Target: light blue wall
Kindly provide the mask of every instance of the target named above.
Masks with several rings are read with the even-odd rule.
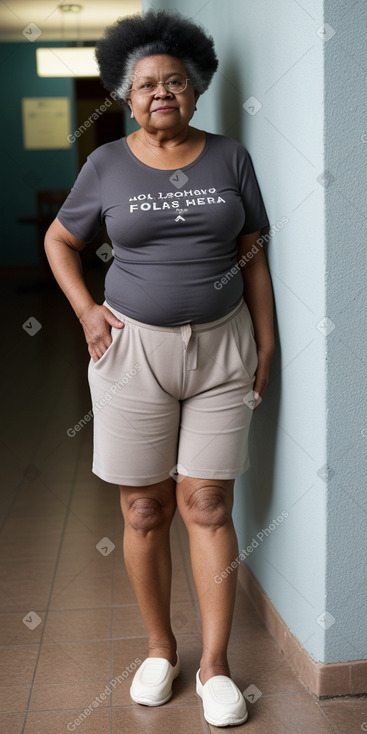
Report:
[[[337,326],[327,339],[328,380],[327,385],[327,437],[328,461],[334,474],[330,479],[327,509],[327,606],[338,620],[326,636],[326,659],[355,659],[367,657],[367,573],[366,569],[367,547],[366,519],[367,515],[367,301],[366,296],[367,246],[367,99],[366,90],[367,56],[367,8],[365,2],[357,2],[350,8],[330,0],[325,0],[325,19],[337,32],[325,48],[325,75],[326,83],[325,106],[325,167],[333,177],[326,189],[325,223],[327,246],[327,314]]]
[[[365,4],[357,1],[352,8],[327,0],[307,2],[256,0],[202,0],[144,0],[143,8],[177,9],[200,23],[214,37],[220,65],[209,91],[199,101],[193,125],[241,140],[251,155],[272,226],[284,217],[289,220],[277,233],[274,229],[267,251],[275,295],[278,342],[269,385],[262,406],[254,415],[250,439],[251,470],[237,482],[234,515],[241,551],[254,543],[246,561],[293,634],[317,661],[328,662],[366,658],[367,649],[365,580],[366,534],[362,529],[366,519],[366,474],[367,434],[366,373],[366,320],[365,185],[361,187],[367,147],[360,138],[367,129],[364,119],[366,99],[363,87],[367,63],[363,31],[366,27],[367,11]],[[252,95],[263,105],[255,115],[248,115],[242,104]],[[327,337],[317,326],[327,315],[337,326]],[[332,38],[316,32],[327,21],[337,32]],[[328,629],[320,616],[326,610],[337,620]],[[327,483],[322,476],[325,464],[336,472]],[[277,517],[283,512],[289,515],[277,525]],[[325,178],[324,171],[329,171],[336,179]]]

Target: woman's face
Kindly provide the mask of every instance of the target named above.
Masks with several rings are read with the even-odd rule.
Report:
[[[159,131],[178,132],[186,127],[193,116],[196,98],[192,84],[188,82],[185,91],[178,93],[168,92],[162,84],[158,86],[154,93],[144,94],[143,90],[160,82],[166,82],[172,80],[185,80],[188,76],[185,66],[181,60],[169,55],[153,55],[144,58],[136,64],[129,102],[139,125],[148,132],[154,133]]]

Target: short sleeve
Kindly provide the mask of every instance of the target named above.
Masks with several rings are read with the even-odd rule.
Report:
[[[91,160],[88,158],[81,170],[67,198],[57,214],[57,218],[65,228],[81,241],[88,242],[95,236],[103,224],[101,199],[100,182],[97,172]]]
[[[269,225],[269,222],[260,190],[249,154],[244,147],[241,152],[238,170],[239,170],[239,185],[245,213],[245,225],[239,234],[250,234],[259,230]]]

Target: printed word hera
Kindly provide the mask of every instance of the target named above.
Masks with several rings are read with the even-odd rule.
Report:
[[[190,199],[186,198],[185,203],[181,200],[175,200],[179,197],[183,196],[183,192],[180,192],[175,195],[175,199],[170,201],[162,201],[158,202],[154,200],[152,202],[146,201],[130,204],[130,214],[138,210],[147,211],[152,210],[154,211],[174,208],[178,209],[184,204],[187,208],[190,206],[198,206],[208,204],[217,204],[226,203],[224,199],[218,195],[214,197],[212,196],[200,196]]]

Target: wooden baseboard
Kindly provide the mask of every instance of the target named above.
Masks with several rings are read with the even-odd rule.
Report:
[[[367,694],[367,660],[354,661],[324,664],[314,660],[291,632],[246,564],[240,563],[238,579],[241,585],[249,597],[268,630],[279,645],[289,664],[308,690],[319,698]]]

